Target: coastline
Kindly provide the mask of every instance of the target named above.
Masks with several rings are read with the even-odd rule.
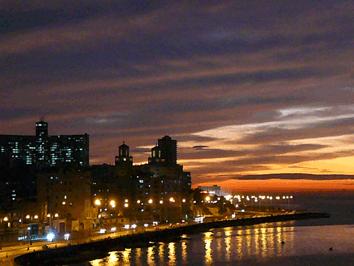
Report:
[[[43,265],[58,265],[76,263],[100,257],[105,257],[109,251],[116,250],[124,250],[125,248],[140,247],[146,247],[157,242],[176,241],[180,239],[183,234],[193,234],[207,231],[211,229],[216,228],[253,225],[257,224],[296,220],[314,219],[321,218],[328,218],[331,216],[327,213],[307,212],[299,212],[299,213],[259,217],[228,220],[224,220],[212,222],[196,224],[191,224],[159,230],[137,233],[132,234],[115,238],[111,238],[75,245],[35,252],[29,254],[25,254],[15,258],[15,265]]]

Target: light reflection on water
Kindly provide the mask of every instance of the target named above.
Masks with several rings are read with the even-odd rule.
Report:
[[[205,257],[204,261],[208,264],[210,264],[211,263],[213,258],[212,257],[212,250],[211,246],[213,238],[213,233],[211,232],[205,232],[204,235],[204,241],[205,247],[204,245],[205,251]]]
[[[175,264],[176,259],[175,248],[176,243],[172,242],[171,242],[169,243],[168,244],[168,260],[171,264]]]
[[[154,253],[154,247],[148,247],[147,252],[147,261],[148,265],[153,265],[154,261],[153,259]]]
[[[186,241],[182,241],[181,243],[182,247],[182,263],[185,264],[186,264],[187,260],[187,245]]]
[[[223,245],[221,248],[222,254],[225,249],[226,261],[230,260],[231,246],[231,240],[232,228],[224,228],[224,238],[225,248]]]
[[[291,256],[313,255],[323,251],[328,254],[328,245],[339,239],[332,236],[344,230],[348,230],[347,235],[354,232],[353,227],[347,226],[347,229],[341,229],[335,226],[321,226],[295,227],[293,223],[275,223],[273,224],[265,224],[246,227],[232,227],[212,230],[202,233],[188,236],[177,242],[162,243],[146,248],[127,249],[124,251],[118,251],[110,252],[106,258],[94,260],[90,262],[93,266],[111,266],[131,264],[132,265],[207,265],[238,262],[238,264],[252,260],[261,263],[276,258]],[[354,243],[349,239],[345,239],[342,247],[338,246],[336,252],[354,251],[347,247]],[[315,246],[313,245],[314,241],[319,241]],[[326,238],[327,242],[320,241]]]

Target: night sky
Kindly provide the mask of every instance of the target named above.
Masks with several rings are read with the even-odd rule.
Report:
[[[90,136],[91,163],[113,163],[119,145],[124,141],[129,144],[136,163],[145,162],[156,139],[167,134],[178,140],[179,150],[179,162],[192,172],[194,184],[207,183],[218,183],[232,187],[246,189],[261,187],[354,189],[354,179],[343,179],[324,177],[325,181],[297,179],[264,180],[234,180],[241,175],[279,173],[354,174],[354,1],[106,1],[26,1],[0,0],[0,134],[34,134],[34,121],[43,116],[49,123],[50,134],[79,134],[87,132]]]

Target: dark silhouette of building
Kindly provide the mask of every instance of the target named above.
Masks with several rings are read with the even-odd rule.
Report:
[[[168,136],[164,136],[164,137],[158,140],[158,142],[157,146],[153,147],[151,151],[151,156],[149,159],[149,163],[152,164],[160,164],[165,165],[172,166],[177,164],[177,141]]]
[[[19,202],[34,199],[36,195],[36,178],[34,169],[27,165],[22,161],[13,161],[9,167],[8,163],[0,164],[0,210],[3,209],[9,210],[16,206]]]
[[[14,161],[22,160],[26,165],[33,166],[40,169],[64,165],[74,165],[78,167],[87,167],[89,164],[89,138],[88,134],[78,135],[66,135],[48,136],[48,123],[43,120],[36,122],[36,136],[8,135],[0,135],[0,159],[2,163],[6,162],[10,164]]]
[[[118,152],[118,156],[115,157],[115,165],[132,165],[133,161],[133,159],[131,155],[130,157],[129,146],[124,143],[126,142],[123,142],[123,144],[119,146]]]
[[[161,156],[164,161],[166,165],[175,165],[177,162],[177,141],[168,136],[164,136],[163,138],[158,140],[158,147],[160,148],[161,152]]]
[[[191,177],[189,172],[185,172],[182,165],[177,164],[177,142],[168,136],[166,136],[158,140],[158,145],[152,148],[148,164],[137,165],[133,165],[133,160],[129,152],[129,146],[124,143],[119,146],[119,152],[115,159],[115,166],[104,165],[91,167],[93,180],[94,192],[93,196],[102,202],[101,217],[107,217],[112,220],[117,214],[128,218],[132,221],[144,221],[148,223],[152,221],[169,222],[180,222],[189,218],[189,200],[191,188]],[[109,204],[111,200],[115,200],[117,204],[113,210]]]

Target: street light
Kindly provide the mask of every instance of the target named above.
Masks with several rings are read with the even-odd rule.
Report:
[[[52,242],[55,238],[55,234],[53,232],[49,232],[46,237],[47,239],[47,241]]]
[[[96,206],[101,206],[101,200],[99,199],[95,199],[94,204]]]
[[[8,217],[5,216],[3,220],[4,222],[8,222],[9,218],[8,220]]]
[[[184,204],[186,201],[186,199],[183,198],[182,201]]]
[[[153,203],[153,199],[150,198],[148,201],[149,204],[152,204]]]
[[[127,208],[129,207],[129,204],[128,203],[124,203],[124,207]]]
[[[111,200],[109,203],[112,208],[115,208],[116,207],[116,203],[115,200]]]
[[[170,197],[169,200],[172,204],[173,203],[175,202],[175,199],[172,197]]]
[[[160,200],[159,203],[162,204],[163,204],[163,200]]]

